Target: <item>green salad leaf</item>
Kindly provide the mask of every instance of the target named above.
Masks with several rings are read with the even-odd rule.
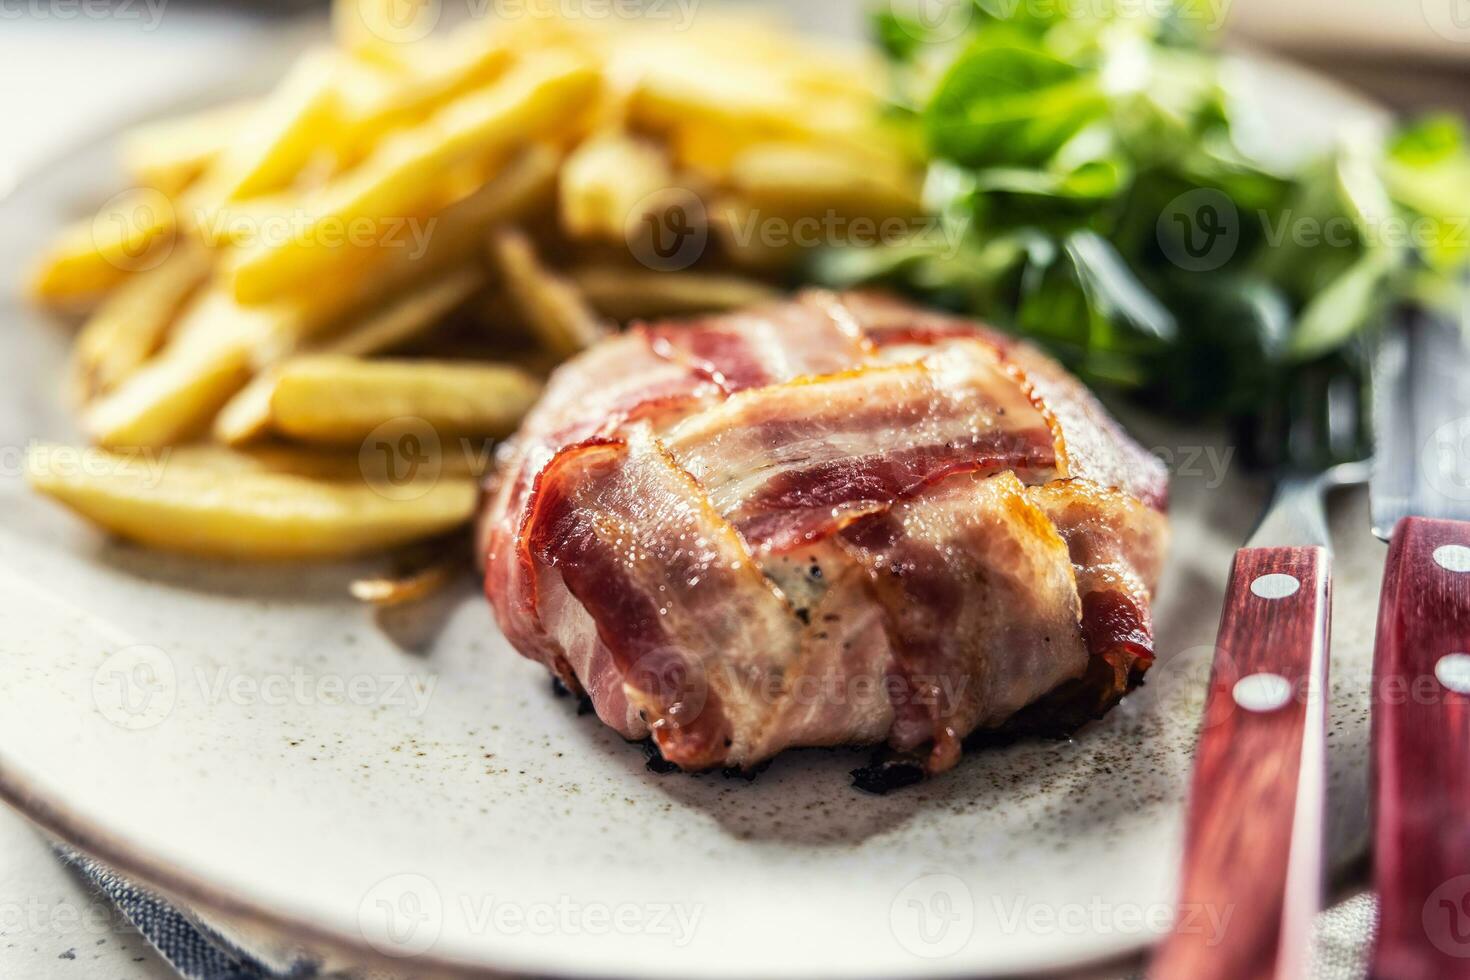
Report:
[[[1460,120],[1435,116],[1386,133],[1355,129],[1315,156],[1283,164],[1271,144],[1293,138],[1262,125],[1237,87],[1232,63],[1209,44],[1220,21],[1219,0],[1176,0],[1151,4],[956,0],[942,24],[905,19],[894,3],[875,19],[875,35],[891,62],[894,124],[908,129],[928,169],[925,206],[961,243],[946,235],[874,249],[833,249],[818,255],[814,275],[833,284],[885,283],[1043,342],[1089,382],[1122,391],[1162,413],[1265,424],[1311,392],[1362,376],[1366,337],[1394,302],[1457,303],[1470,250],[1470,141]]]
[[[1107,104],[1097,79],[1075,66],[1017,38],[977,41],[958,57],[940,83],[923,116],[929,150],[951,162],[978,167],[990,165],[1040,165],[1051,159],[1072,136],[1106,112]]]

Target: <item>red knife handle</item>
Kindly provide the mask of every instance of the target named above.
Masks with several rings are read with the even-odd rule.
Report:
[[[1158,980],[1292,980],[1305,975],[1312,924],[1321,902],[1326,691],[1330,606],[1329,555],[1321,548],[1242,549],[1236,555],[1222,617],[1196,758],[1186,830],[1183,880],[1175,926],[1154,960],[1150,975]]]
[[[1373,730],[1375,883],[1380,902],[1380,921],[1370,973],[1381,980],[1452,980],[1470,977],[1470,655],[1470,523],[1412,518],[1399,522],[1389,550],[1380,605],[1374,673]]]

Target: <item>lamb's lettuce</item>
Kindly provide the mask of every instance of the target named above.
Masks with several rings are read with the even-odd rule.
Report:
[[[1210,48],[1216,0],[1177,0],[1170,6],[1136,4],[1050,0],[953,0],[975,4],[937,25],[904,19],[896,2],[877,18],[875,35],[893,65],[893,121],[911,132],[927,163],[926,207],[951,228],[964,228],[959,249],[919,244],[824,253],[816,273],[833,283],[885,282],[1041,340],[1089,381],[1123,389],[1163,412],[1262,419],[1302,393],[1299,378],[1361,373],[1364,336],[1396,300],[1458,303],[1460,278],[1470,258],[1470,159],[1464,127],[1451,117],[1427,119],[1386,136],[1354,131],[1329,155],[1284,167],[1250,151],[1226,61]]]

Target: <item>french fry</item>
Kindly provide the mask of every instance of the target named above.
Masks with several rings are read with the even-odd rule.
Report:
[[[441,436],[502,436],[510,434],[539,395],[540,383],[521,370],[501,365],[410,360],[368,360],[329,356],[293,358],[280,369],[271,401],[272,425],[282,434],[306,441],[345,444],[361,443],[378,427],[393,420],[410,419],[425,423]]]
[[[311,51],[267,97],[138,129],[125,141],[124,162],[136,186],[57,238],[30,282],[37,301],[62,308],[102,304],[79,332],[74,353],[73,384],[86,399],[81,420],[106,465],[73,472],[31,466],[36,485],[105,527],[156,546],[232,557],[328,557],[354,554],[452,530],[469,517],[493,440],[511,432],[539,393],[537,377],[606,333],[608,321],[740,308],[776,295],[758,279],[706,271],[662,272],[610,264],[650,242],[628,240],[640,228],[656,234],[679,201],[659,194],[674,189],[704,205],[692,217],[713,232],[737,267],[783,275],[801,255],[749,231],[767,216],[790,221],[828,213],[879,219],[917,208],[917,179],[901,145],[874,122],[881,92],[863,63],[743,20],[692,24],[684,32],[608,28],[559,14],[555,0],[526,0],[525,16],[434,34],[435,0],[333,0],[336,47]],[[482,296],[492,276],[498,288],[473,310],[489,329],[482,337],[435,339],[438,360],[372,359],[424,334],[454,309]],[[438,453],[431,480],[408,467],[413,501],[399,500],[401,460],[371,453],[420,447],[421,426],[469,451]],[[420,578],[364,580],[356,589],[375,602],[406,601],[439,584],[437,567]],[[531,244],[557,225],[574,240],[583,265],[559,272]],[[136,468],[137,452],[170,455],[162,472]],[[210,431],[218,443],[207,447],[178,445]]]
[[[762,138],[759,130],[747,129],[743,131],[732,125],[696,119],[681,123],[667,136],[674,163],[680,168],[693,171],[713,180],[722,181],[726,179],[733,161],[744,148]]]
[[[279,343],[261,350],[257,363],[270,364],[345,318],[362,320],[376,315],[381,304],[427,280],[454,270],[479,255],[487,227],[531,217],[552,205],[560,155],[553,147],[535,143],[511,161],[499,174],[439,213],[425,228],[426,237],[420,244],[382,250],[374,262],[348,269],[316,285],[309,293],[295,294],[279,304],[281,325],[274,335]]]
[[[112,389],[135,370],[160,347],[185,301],[207,279],[212,263],[206,250],[192,243],[182,243],[159,267],[139,274],[112,293],[81,327],[72,350],[71,370],[73,394],[81,403]]]
[[[214,415],[247,384],[256,370],[277,360],[350,308],[375,304],[391,283],[365,280],[324,288],[318,295],[254,307],[241,307],[225,292],[214,287],[197,296],[175,326],[172,338],[159,353],[116,388],[90,405],[82,418],[83,429],[101,446],[165,446],[205,431]]]
[[[528,238],[520,230],[505,228],[491,234],[489,249],[510,299],[547,349],[562,356],[569,356],[589,346],[606,334],[606,328],[572,283],[554,274],[542,264]]]
[[[780,294],[768,284],[744,277],[688,271],[672,273],[607,265],[589,265],[569,270],[568,275],[588,302],[601,313],[620,322],[638,319],[732,310],[773,300]]]
[[[507,166],[504,172],[463,198],[451,204],[424,226],[424,240],[384,250],[370,257],[375,260],[340,270],[340,274],[309,294],[297,294],[292,300],[313,311],[303,319],[299,339],[306,339],[345,316],[370,316],[380,304],[402,291],[462,265],[477,255],[487,227],[535,213],[552,199],[559,155],[548,147],[535,147]]]
[[[204,179],[203,195],[221,201],[236,201],[280,190],[290,184],[305,163],[322,144],[337,116],[335,84],[341,57],[331,50],[315,49],[303,54],[284,80],[249,116],[237,136],[230,140]]]
[[[291,299],[307,311],[298,319],[296,336],[281,335],[289,340],[305,341],[344,317],[373,315],[380,305],[399,293],[467,262],[479,254],[486,228],[536,213],[552,200],[559,157],[550,147],[536,146],[516,159],[498,176],[464,198],[452,204],[425,226],[426,237],[419,248],[407,246],[388,249],[372,257],[378,260],[341,271],[341,275],[308,294],[298,294]]]
[[[553,206],[561,153],[543,142],[530,146],[493,178],[471,193],[451,204],[433,218],[425,251],[420,256],[401,249],[387,256],[382,267],[374,273],[379,280],[398,286],[460,263],[480,253],[486,229],[531,218]]]
[[[162,262],[175,243],[177,213],[171,200],[157,189],[141,188],[118,194],[92,219],[80,221],[64,229],[38,262],[31,279],[30,294],[40,303],[63,307],[86,306],[99,300],[133,273],[153,268]]]
[[[564,53],[549,53],[524,60],[514,71],[486,90],[474,92],[445,106],[432,120],[445,144],[434,156],[451,161],[492,156],[552,134],[590,100],[600,86],[600,72],[590,63]]]
[[[856,157],[892,160],[893,152],[874,126],[875,106],[881,97],[873,79],[882,77],[868,59],[805,41],[796,44],[779,32],[717,18],[704,20],[699,28],[678,37],[652,36],[614,44],[609,56],[609,75],[637,78],[630,104],[631,120],[637,129],[668,133],[678,163],[717,175],[737,147],[763,141],[795,140],[841,150]]]
[[[300,233],[285,241],[260,243],[244,251],[232,271],[234,295],[242,303],[259,303],[306,286],[354,261],[351,250],[327,230],[357,226],[381,229],[421,213],[437,184],[452,167],[474,158],[494,158],[568,123],[598,85],[599,74],[588,64],[566,56],[546,55],[528,59],[491,87],[451,102],[423,125],[392,136],[362,165],[313,194],[306,204],[311,217]]]
[[[110,392],[91,404],[82,419],[84,430],[102,446],[164,446],[205,430],[216,413],[262,368],[272,365],[354,308],[372,309],[418,270],[416,264],[390,275],[326,286],[316,295],[260,306],[242,307],[223,291],[213,287],[195,298],[176,324],[172,338],[157,355]]]
[[[139,126],[123,135],[120,153],[125,171],[136,185],[155,188],[172,197],[182,191],[206,170],[256,110],[255,102],[242,101],[223,105],[185,116]]]
[[[789,215],[811,214],[815,202],[823,209],[851,215],[882,217],[920,214],[919,185],[916,176],[894,167],[879,167],[874,161],[810,144],[786,142],[761,144],[746,148],[734,157],[730,165],[729,182],[735,193],[757,207]]]
[[[97,401],[82,418],[83,427],[98,445],[111,447],[134,446],[163,447],[196,434],[220,406],[250,377],[250,342],[232,336],[211,348],[198,347],[179,353],[169,353],[145,366],[114,392]]]
[[[423,285],[372,317],[324,339],[304,352],[360,357],[387,351],[425,333],[447,314],[466,300],[486,282],[484,272],[476,267],[463,267]]]
[[[527,218],[551,207],[560,157],[554,148],[539,143],[518,155],[489,181],[480,180],[471,192],[456,197],[436,214],[412,226],[405,222],[394,240],[373,252],[362,252],[355,264],[345,264],[336,274],[315,284],[309,292],[292,295],[290,301],[325,310],[313,321],[326,325],[337,315],[374,302],[463,261],[478,250],[487,226]],[[206,216],[208,220],[192,229],[197,237],[212,247],[251,246],[259,232],[278,218],[290,219],[289,211],[299,200],[289,195],[273,195],[221,206]]]
[[[310,345],[303,353],[360,357],[389,350],[427,331],[483,284],[485,275],[479,270],[471,267],[457,270],[410,293],[380,313],[349,328],[344,332]],[[271,366],[260,373],[230,399],[215,417],[213,435],[225,444],[238,445],[264,436],[269,432],[271,421],[271,403],[279,371]]]
[[[455,98],[493,82],[512,64],[512,53],[509,43],[470,24],[441,40],[429,37],[420,45],[405,47],[399,56],[404,60],[401,70],[392,76],[380,71],[371,76],[361,67],[352,77],[343,79],[344,125],[338,141],[338,151],[347,164],[359,162],[390,130],[420,122],[426,115]]]
[[[193,458],[182,450],[144,458],[95,450],[37,445],[28,452],[27,474],[32,486],[104,528],[147,546],[205,556],[256,559],[321,559],[349,557],[393,547],[454,529],[471,519],[479,496],[476,482],[469,479],[443,479],[387,488],[360,474],[355,480],[325,480],[281,473],[243,471]],[[87,465],[71,465],[82,457]]]
[[[348,589],[354,598],[381,607],[393,607],[421,600],[441,589],[451,581],[456,572],[462,570],[456,562],[443,561],[432,564],[409,573],[395,576],[388,575],[354,580]]]
[[[806,125],[807,102],[765,66],[683,43],[668,37],[650,37],[619,46],[608,71],[638,79],[629,109],[640,128],[664,130],[693,119],[703,119],[717,125],[768,126],[773,133],[803,131]]]
[[[443,211],[436,219],[423,253],[400,249],[389,252],[382,263],[361,276],[339,276],[312,293],[267,307],[241,309],[226,297],[217,297],[212,315],[227,321],[265,321],[249,333],[247,363],[267,368],[355,309],[364,311],[364,323],[378,320],[374,311],[381,302],[431,276],[455,274],[455,270],[480,249],[486,227],[532,214],[552,201],[560,154],[549,146],[534,144],[512,161],[499,176]],[[101,410],[87,427],[103,445],[158,444],[137,438],[140,433],[156,439],[174,423],[180,431],[191,431],[223,404],[215,434],[228,443],[239,443],[262,436],[262,414],[268,415],[269,389],[265,381],[247,384],[237,371],[240,345],[223,342],[203,367],[213,381],[189,377],[188,370],[201,370],[197,360],[169,359],[169,368],[155,369],[154,376],[131,392],[133,400]],[[189,392],[223,392],[220,401],[186,397]],[[395,322],[391,312],[377,322]],[[181,407],[189,410],[180,418]]]
[[[381,455],[356,451],[361,448],[267,442],[241,447],[230,447],[208,443],[197,443],[157,450],[154,459],[166,455],[169,461],[180,460],[193,465],[242,474],[256,473],[285,475],[325,481],[349,482],[366,480],[376,483],[388,479],[392,470],[402,470],[401,459],[385,459]],[[438,462],[437,477],[457,480],[483,477],[493,466],[493,452],[489,447],[471,442],[465,444],[465,452],[444,452]]]
[[[621,242],[626,239],[630,224],[638,219],[638,209],[647,207],[650,197],[673,186],[675,178],[663,153],[651,144],[620,133],[588,140],[570,155],[562,171],[560,186],[560,203],[563,228],[572,236]]]
[[[92,403],[82,417],[83,427],[98,444],[109,447],[128,446],[161,447],[177,442],[201,431],[224,402],[244,385],[251,375],[254,352],[279,332],[295,330],[301,311],[292,307],[241,308],[218,290],[210,290],[196,298],[182,316],[165,348],[115,389]]]

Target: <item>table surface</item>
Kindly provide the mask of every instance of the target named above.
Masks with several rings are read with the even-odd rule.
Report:
[[[99,897],[77,875],[57,861],[48,846],[24,820],[0,805],[0,976],[33,980],[177,980],[177,976],[106,900]]]

